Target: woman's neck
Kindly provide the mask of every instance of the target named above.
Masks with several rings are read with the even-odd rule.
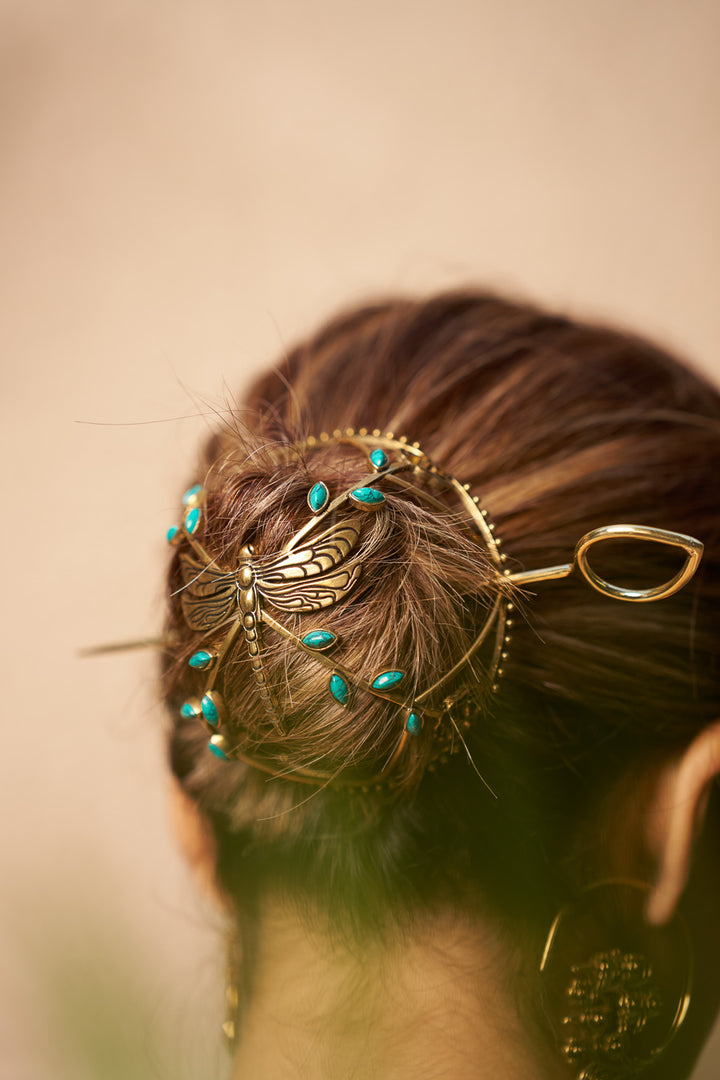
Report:
[[[234,1072],[234,1080],[487,1080],[549,1080],[556,1075],[520,1022],[513,996],[506,952],[484,928],[459,917],[439,917],[428,921],[413,934],[355,948],[312,930],[291,911],[277,907],[267,912],[261,921],[252,996],[241,1025]]]

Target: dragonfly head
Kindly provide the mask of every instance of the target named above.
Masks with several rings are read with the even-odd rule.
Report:
[[[240,558],[242,561],[239,569],[238,578],[240,585],[244,588],[248,588],[253,585],[254,572],[251,564],[251,560],[254,553],[254,549],[252,545],[245,545],[240,552]]]

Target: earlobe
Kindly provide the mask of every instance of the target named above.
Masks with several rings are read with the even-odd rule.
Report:
[[[649,922],[660,926],[671,919],[687,884],[695,841],[703,825],[711,783],[720,773],[720,720],[701,732],[679,758],[665,769],[658,783],[651,812],[648,841],[658,866],[657,878],[648,899],[645,913]]]
[[[193,800],[185,793],[177,782],[173,781],[171,788],[171,816],[175,834],[181,849],[202,888],[216,902],[222,904],[222,898],[216,882],[216,854],[215,841],[209,825]]]

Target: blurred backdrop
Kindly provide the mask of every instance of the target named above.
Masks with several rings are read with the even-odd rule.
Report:
[[[186,0],[0,0],[0,279],[3,381],[3,734],[0,758],[1,848],[0,1078],[10,1080],[210,1080],[227,1070],[217,1031],[221,1017],[222,927],[180,862],[171,834],[153,656],[138,653],[80,661],[80,646],[156,633],[159,627],[166,529],[173,522],[198,441],[230,393],[334,308],[360,298],[474,282],[647,333],[720,375],[720,139],[720,7],[710,0]],[[696,1080],[717,1077],[719,1051],[708,1050]]]

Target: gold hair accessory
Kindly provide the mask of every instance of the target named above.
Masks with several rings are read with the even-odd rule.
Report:
[[[619,878],[599,882],[584,890],[577,900],[564,906],[556,916],[546,940],[540,967],[555,1003],[549,1011],[558,1019],[555,1032],[562,1056],[576,1071],[577,1080],[630,1080],[638,1075],[666,1049],[684,1021],[690,1004],[694,970],[692,946],[686,922],[678,915],[665,927],[653,927],[643,919],[643,908],[650,886],[638,880]]]
[[[225,1001],[226,1018],[222,1025],[222,1031],[225,1043],[231,1052],[234,1048],[239,1036],[240,1005],[240,995],[239,990],[242,968],[242,957],[240,939],[237,927],[233,926],[229,931],[226,948]]]
[[[208,672],[202,692],[182,704],[181,715],[204,720],[210,734],[209,749],[222,760],[237,758],[271,774],[280,774],[279,767],[245,755],[234,740],[223,698],[216,688],[221,667],[240,632],[244,636],[259,695],[277,731],[283,733],[283,710],[267,680],[263,660],[263,635],[266,629],[286,639],[297,649],[313,657],[328,670],[328,692],[341,707],[358,691],[396,703],[402,720],[395,749],[375,781],[385,782],[409,740],[420,734],[426,717],[438,720],[454,703],[441,693],[484,645],[489,652],[487,666],[493,691],[502,672],[516,588],[565,577],[577,570],[593,588],[608,597],[642,603],[670,596],[689,582],[699,563],[704,545],[692,537],[644,526],[613,525],[591,531],[579,540],[571,563],[515,574],[505,568],[506,556],[478,497],[469,493],[469,487],[439,468],[418,446],[387,432],[346,429],[305,441],[296,448],[301,458],[328,444],[344,445],[363,454],[369,470],[367,477],[333,498],[325,482],[318,482],[308,491],[307,502],[311,517],[278,553],[258,556],[251,545],[242,548],[238,565],[226,567],[204,549],[201,540],[206,490],[199,484],[185,492],[183,524],[168,531],[169,543],[184,546],[179,555],[183,585],[181,604],[188,627],[216,639],[219,631],[228,626],[221,643],[196,650],[188,662],[193,669]],[[406,492],[432,508],[447,511],[447,504],[426,488],[456,499],[478,544],[489,554],[497,588],[485,619],[470,647],[451,669],[438,675],[432,684],[411,696],[404,671],[391,665],[366,680],[337,659],[338,637],[318,620],[317,626],[298,637],[274,613],[315,614],[344,601],[353,590],[364,569],[356,550],[366,514],[382,513],[386,497],[378,484]],[[649,589],[628,589],[605,580],[590,567],[589,554],[594,544],[611,539],[640,539],[679,548],[687,555],[682,569],[666,583]],[[313,783],[331,780],[346,783],[366,783],[308,769],[292,771],[292,779]]]

